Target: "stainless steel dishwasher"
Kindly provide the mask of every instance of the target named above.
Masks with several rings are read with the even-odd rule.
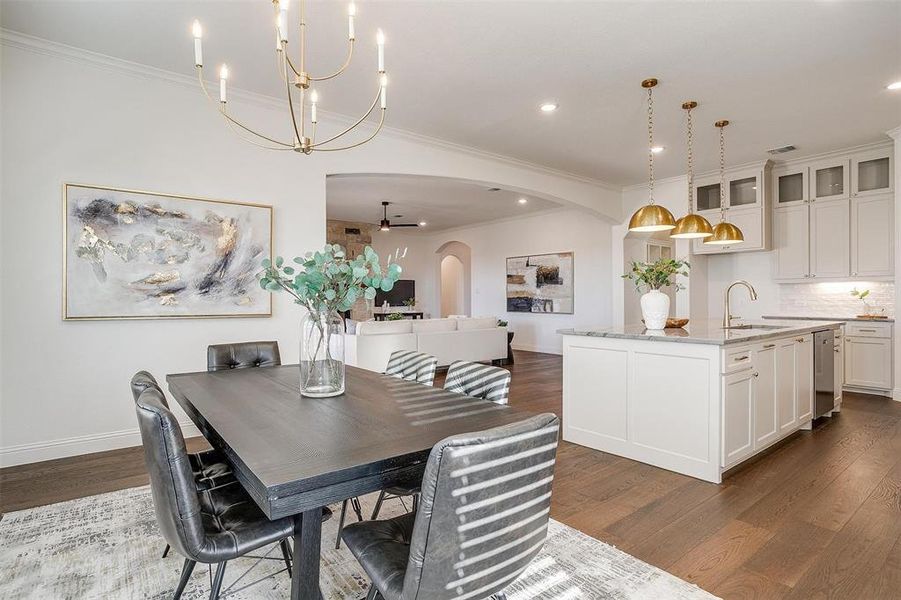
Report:
[[[834,342],[834,330],[814,331],[814,387],[815,393],[813,418],[817,418],[833,410],[835,403],[835,382],[834,371],[835,367]]]

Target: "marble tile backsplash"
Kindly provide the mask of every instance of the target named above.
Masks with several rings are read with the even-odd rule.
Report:
[[[850,294],[852,289],[871,290],[867,300],[874,310],[883,309],[887,316],[894,317],[894,282],[819,282],[806,284],[784,284],[779,286],[779,313],[788,316],[825,316],[830,317],[851,316],[863,313],[863,303]]]

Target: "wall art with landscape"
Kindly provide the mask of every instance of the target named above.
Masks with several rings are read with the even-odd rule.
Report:
[[[64,185],[64,319],[165,318],[271,316],[271,295],[260,288],[257,279],[263,259],[271,256],[272,234],[272,208],[265,205],[211,200],[164,194],[72,184]]]
[[[506,295],[508,312],[519,312],[573,314],[574,303],[573,252],[557,253],[506,258]]]

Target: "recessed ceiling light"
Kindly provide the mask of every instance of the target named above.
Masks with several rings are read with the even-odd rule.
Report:
[[[427,225],[427,222],[425,221],[420,221],[419,224],[419,226],[423,227]]]
[[[651,151],[656,154],[662,152],[666,149],[662,146],[655,146],[651,148]]]
[[[897,81],[889,84],[887,87],[888,90],[897,90],[901,89],[901,81]]]
[[[527,203],[529,201],[525,198],[519,198],[518,201],[519,204],[523,205]]]
[[[559,104],[552,102],[547,102],[540,105],[540,111],[549,113],[557,110]]]

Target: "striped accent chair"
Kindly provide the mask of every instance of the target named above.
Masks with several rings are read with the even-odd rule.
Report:
[[[491,597],[504,598],[503,591],[525,570],[541,549],[547,538],[551,492],[559,430],[559,420],[554,414],[541,414],[517,423],[485,431],[449,437],[435,445],[430,454],[424,476],[419,510],[389,520],[354,523],[344,528],[343,539],[372,581],[368,599],[403,600],[478,600]]]
[[[391,353],[385,374],[409,381],[431,386],[433,384],[437,367],[438,359],[429,354],[406,350],[399,350]]]
[[[511,376],[510,372],[502,368],[476,363],[461,361],[455,361],[450,366],[447,373],[444,389],[457,393],[480,398],[501,404],[508,404]]]

